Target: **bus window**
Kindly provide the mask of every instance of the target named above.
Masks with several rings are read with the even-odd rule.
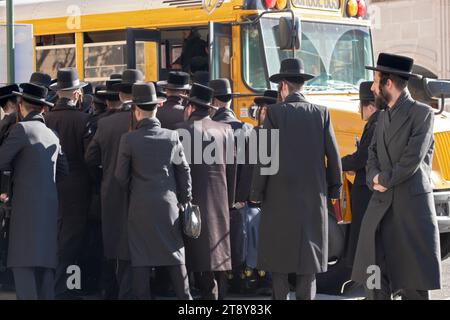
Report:
[[[369,76],[364,68],[360,67],[372,63],[366,59],[367,55],[365,48],[370,47],[369,38],[365,37],[365,33],[360,30],[350,30],[343,34],[337,41],[331,58],[330,67],[330,73],[333,74],[333,79],[354,84],[358,84],[363,81]]]
[[[306,82],[305,91],[310,92],[337,91],[358,91],[360,81],[372,79],[372,73],[365,69],[365,65],[372,65],[372,49],[369,28],[364,26],[349,25],[318,22],[302,21],[302,48],[295,52],[296,57],[302,58],[305,62],[305,72],[317,75],[313,80]],[[281,60],[292,56],[293,52],[289,50],[280,50],[278,43],[278,19],[265,17],[260,20],[260,40],[253,41],[264,54],[263,61],[270,61],[270,63],[262,64],[266,69],[267,75],[272,75],[279,71]],[[248,56],[246,52],[243,52],[244,65],[249,64],[253,56]],[[243,39],[244,45],[246,36],[244,32]],[[271,84],[271,88],[275,89],[275,84]]]
[[[190,28],[181,28],[165,29],[161,30],[160,79],[163,80],[167,79],[167,75],[170,70],[177,69],[190,73],[192,68],[208,69],[208,54],[207,45],[208,31],[207,27]],[[190,66],[192,61],[194,61],[194,66]]]
[[[95,84],[99,84],[109,78],[110,74],[115,73],[122,73],[127,67],[126,38],[124,30],[114,31],[90,32],[84,34],[84,79]],[[144,46],[143,42],[136,42],[136,67],[145,74],[145,69]]]
[[[259,25],[255,24],[242,26],[241,32],[242,34],[242,57],[243,55],[242,64],[243,62],[242,69],[243,79],[249,87],[256,91],[262,91],[267,89],[268,83],[266,72],[262,39],[260,35]]]
[[[227,24],[216,23],[210,22],[210,38],[212,36],[212,45],[209,51],[211,58],[211,65],[210,67],[211,79],[226,78],[231,79],[231,53],[232,49],[231,44],[232,44],[231,35],[231,25]]]
[[[49,74],[52,78],[56,78],[57,72],[58,69],[66,67],[76,67],[76,60],[75,37],[73,33],[70,34],[38,36],[36,38],[36,69],[37,71]]]

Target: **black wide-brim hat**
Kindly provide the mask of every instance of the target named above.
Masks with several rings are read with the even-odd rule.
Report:
[[[51,107],[55,106],[54,105],[54,104],[46,100],[48,92],[48,89],[45,87],[31,83],[23,83],[19,85],[22,90],[22,92],[18,92],[14,91],[14,95],[22,97],[25,101],[29,101],[31,103],[35,103],[39,105],[45,105]]]
[[[166,99],[164,98],[158,98],[155,87],[153,83],[147,83],[138,83],[133,85],[132,90],[132,96],[133,94],[132,100],[133,104],[137,105],[141,109],[151,111],[159,104],[165,103]]]
[[[206,86],[209,84],[210,78],[210,73],[207,71],[198,71],[194,73],[192,77],[192,83],[197,83]]]
[[[191,89],[191,85],[189,83],[189,74],[185,72],[177,71],[171,71],[173,72],[169,72],[168,79],[165,81],[161,81],[157,82],[157,86],[158,86],[165,89],[180,90],[189,90]]]
[[[240,94],[238,93],[233,93],[231,87],[230,81],[228,79],[224,78],[220,78],[218,79],[210,80],[208,84],[208,86],[214,90],[214,97],[217,98],[221,99],[228,100],[232,99],[233,97],[240,96]]]
[[[263,96],[257,97],[254,99],[254,103],[258,105],[266,104],[268,105],[277,103],[278,99],[278,92],[275,90],[266,90]]]
[[[103,86],[98,89],[100,90],[95,90],[95,95],[104,99],[112,101],[116,101],[120,100],[119,93],[115,88],[115,85],[121,82],[121,80],[119,79],[108,79],[110,80],[106,80],[106,85],[104,88]]]
[[[133,85],[139,83],[144,83],[144,77],[141,71],[140,71],[136,69],[127,69],[122,73],[122,77],[121,82],[116,83],[112,87],[112,89],[116,91],[125,93],[127,94],[131,94]]]
[[[80,81],[78,77],[78,74],[75,68],[63,68],[58,70],[57,77],[57,81],[49,86],[49,89],[55,91],[65,91],[74,90],[82,88],[87,85],[87,83]]]
[[[191,88],[190,95],[184,98],[190,102],[203,107],[216,109],[218,108],[212,105],[212,100],[214,96],[214,90],[211,88],[207,86],[198,83],[194,83]]]
[[[316,77],[311,74],[305,72],[304,64],[302,60],[297,58],[289,58],[282,61],[280,68],[280,73],[272,75],[269,79],[271,82],[278,83],[284,79],[288,81],[297,82],[295,83],[301,82],[305,82]]]
[[[378,57],[377,63],[376,67],[368,66],[364,67],[369,70],[378,71],[384,73],[397,75],[403,77],[407,79],[412,78],[420,79],[424,78],[421,75],[412,73],[412,71],[414,64],[414,60],[411,58],[403,56],[384,53],[380,53]]]
[[[355,99],[350,99],[353,101],[375,101],[375,97],[371,89],[373,84],[373,81],[365,81],[360,83],[359,92],[359,98]]]
[[[0,88],[0,101],[2,101],[12,97],[16,95],[12,92],[17,92],[20,90],[18,85],[16,84],[11,84],[13,85],[8,85],[1,87]]]
[[[51,78],[48,74],[40,72],[33,72],[30,78],[29,82],[32,83],[49,88],[49,87],[52,83],[52,79]]]

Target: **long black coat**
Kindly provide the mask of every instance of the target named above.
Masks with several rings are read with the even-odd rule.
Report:
[[[169,96],[164,104],[158,109],[157,113],[157,117],[161,124],[161,128],[166,128],[172,130],[176,129],[176,124],[184,121],[184,112],[183,99],[179,97],[173,96]]]
[[[287,96],[286,102],[269,106],[263,127],[268,130],[279,129],[279,143],[275,142],[270,150],[275,153],[279,150],[279,171],[273,175],[260,175],[260,165],[255,167],[251,196],[251,200],[262,200],[262,209],[258,250],[258,268],[272,272],[306,274],[313,274],[327,271],[328,258],[328,219],[327,198],[339,198],[342,181],[341,172],[341,162],[329,113],[326,108],[309,103],[300,93]],[[261,128],[258,135],[261,139]]]
[[[191,171],[193,192],[193,203],[199,205],[202,219],[202,227],[199,239],[185,238],[186,254],[186,263],[190,272],[220,271],[231,270],[230,225],[229,209],[234,203],[234,190],[236,175],[236,166],[232,164],[227,165],[226,156],[226,143],[230,141],[233,151],[233,134],[230,126],[211,120],[207,113],[197,112],[193,113],[188,121],[179,125],[179,132]],[[208,164],[203,159],[196,159],[194,154],[195,136],[205,137],[203,139],[214,138],[216,142],[220,140],[222,144],[217,143],[217,150],[222,150],[222,156],[218,163]],[[203,141],[201,151],[203,153],[211,141]],[[187,132],[191,138],[190,145],[184,136]]]
[[[128,237],[132,266],[161,266],[185,264],[185,254],[181,224],[177,203],[186,203],[192,199],[190,169],[183,152],[183,148],[176,131],[161,128],[158,119],[145,119],[138,122],[136,131],[124,134],[121,139],[115,173],[117,179],[129,193],[128,228]]]
[[[57,136],[45,125],[43,117],[37,113],[30,113],[24,120],[13,126],[9,135],[0,148],[0,171],[13,170],[12,207],[9,234],[8,267],[35,267],[56,268],[57,260],[57,225],[58,199],[55,178],[57,169],[58,159],[61,155],[61,148]],[[64,172],[64,163],[61,163],[62,167]]]
[[[372,195],[372,191],[368,187],[366,183],[366,167],[368,156],[368,151],[378,120],[379,112],[375,112],[369,119],[365,127],[359,144],[355,153],[346,156],[342,158],[342,167],[343,171],[354,171],[356,174],[351,191],[351,201],[352,221],[349,227],[349,236],[345,255],[348,266],[352,266],[358,240],[361,223],[369,202]]]
[[[391,111],[381,111],[369,152],[369,156],[366,169],[368,186],[373,187],[373,178],[379,173],[379,183],[389,189],[383,193],[375,191],[369,203],[361,228],[353,269],[352,279],[364,284],[368,276],[367,268],[375,263],[375,238],[377,229],[381,229],[381,244],[384,252],[387,269],[393,290],[406,289],[431,290],[440,288],[440,254],[439,235],[431,183],[432,157],[434,146],[433,130],[434,114],[430,107],[412,99],[408,91],[404,91]]]
[[[252,167],[249,163],[249,148],[250,136],[253,130],[253,126],[239,120],[231,109],[221,108],[216,112],[212,118],[212,120],[230,125],[234,131],[236,151],[237,156],[236,160],[237,164],[237,173],[235,202],[244,202],[248,200],[251,188],[252,176],[248,173],[252,172]]]
[[[1,120],[0,121],[0,145],[2,144],[4,140],[7,136],[12,127],[17,121],[17,113],[15,112],[10,114],[3,116],[5,117]]]
[[[102,230],[104,254],[107,259],[120,259],[125,260],[129,259],[129,255],[127,235],[127,218],[128,204],[127,193],[114,176],[120,140],[122,135],[129,131],[131,120],[131,113],[127,105],[123,108],[110,115],[99,120],[97,130],[86,151],[85,158],[89,166],[94,167],[101,166],[103,171],[102,177],[101,192]]]
[[[69,99],[61,98],[56,103],[54,108],[45,115],[45,121],[48,127],[56,132],[60,140],[61,146],[69,165],[69,174],[60,180],[57,184],[59,204],[59,224],[58,228],[59,232],[58,237],[60,253],[60,259],[64,261],[73,259],[74,255],[78,254],[81,248],[87,221],[90,203],[90,179],[88,169],[84,160],[85,144],[90,135],[89,115],[81,111],[71,104]]]

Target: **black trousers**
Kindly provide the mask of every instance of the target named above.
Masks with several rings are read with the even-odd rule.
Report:
[[[366,296],[368,300],[392,300],[394,292],[392,290],[388,273],[386,261],[385,250],[381,239],[381,235],[382,229],[378,229],[376,236],[376,264],[380,269],[380,289],[368,289],[366,284],[365,286]],[[429,291],[425,290],[403,289],[399,291],[402,300],[430,300]]]
[[[194,273],[195,280],[201,295],[201,300],[223,300],[227,294],[228,288],[227,271],[210,271],[208,272],[198,272]]]
[[[116,273],[117,281],[119,289],[118,300],[128,300],[133,299],[132,284],[132,271],[131,262],[126,260],[116,260]]]
[[[316,281],[315,274],[310,275],[296,275],[296,300],[314,300],[316,295]],[[288,274],[280,273],[271,273],[272,277],[273,289],[273,300],[287,300],[290,289],[288,278]]]
[[[62,297],[68,293],[67,282],[67,268],[71,265],[79,265],[85,237],[90,202],[90,184],[87,172],[81,171],[72,173],[57,184],[58,194],[59,199],[58,204],[58,264],[55,276],[56,280],[55,287],[56,296]]]
[[[54,300],[55,296],[54,285],[54,270],[49,268],[29,267],[16,267],[12,269],[14,277],[17,300]]]
[[[102,262],[102,267],[100,285],[102,297],[105,300],[117,300],[119,293],[119,287],[116,274],[117,265],[117,261],[104,258]]]
[[[132,279],[132,290],[133,298],[139,300],[150,300],[151,296],[150,279],[151,267],[131,267]],[[189,288],[189,281],[187,271],[185,265],[175,265],[173,266],[165,266],[165,271],[166,269],[172,282],[173,287],[177,297],[180,300],[192,300]]]

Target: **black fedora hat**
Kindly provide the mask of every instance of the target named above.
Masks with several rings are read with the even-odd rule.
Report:
[[[353,99],[351,100],[358,101],[375,101],[375,97],[371,89],[373,84],[373,81],[365,81],[360,83],[359,92],[359,98],[357,99]]]
[[[210,79],[210,73],[207,71],[198,71],[196,72],[195,72],[192,78],[192,83],[196,83],[201,84],[205,86],[208,86]]]
[[[229,80],[225,78],[219,78],[221,79],[210,80],[208,86],[214,90],[214,97],[224,101],[225,102],[229,101],[234,95],[238,95],[232,93],[231,85]]]
[[[34,72],[30,77],[30,78],[29,82],[35,84],[49,88],[52,83],[54,83],[49,75],[45,73],[39,72]],[[55,103],[57,99],[57,95],[56,92],[52,91],[49,90],[48,94],[46,99],[48,102]]]
[[[35,84],[46,87],[47,89],[51,85],[52,81],[51,77],[48,74],[40,72],[33,72],[30,78],[29,82]]]
[[[2,102],[7,99],[12,97],[16,95],[12,92],[18,92],[19,90],[19,86],[16,84],[11,84],[13,85],[8,85],[1,87],[0,88],[0,102]]]
[[[57,78],[56,82],[50,85],[49,88],[50,90],[57,91],[61,90],[63,91],[80,89],[88,84],[80,81],[78,75],[76,68],[60,68],[57,73]]]
[[[159,83],[155,81],[151,82],[153,83],[157,93],[157,96],[161,98],[167,98],[167,96],[162,87],[157,84]]]
[[[132,102],[136,105],[141,109],[145,110],[150,111],[154,110],[157,105],[162,103],[167,100],[164,98],[158,98],[155,87],[153,83],[149,82],[150,83],[137,83],[132,86]]]
[[[113,89],[122,92],[129,94],[133,93],[132,92],[132,86],[137,83],[143,83],[144,81],[144,77],[141,71],[140,71],[136,69],[126,69],[122,74],[122,76],[121,81],[113,85]]]
[[[107,107],[106,100],[100,97],[96,96],[94,96],[93,100],[93,104],[95,105],[99,105],[103,107]]]
[[[407,79],[411,78],[422,79],[422,76],[417,74],[411,73],[414,65],[414,59],[404,56],[390,54],[384,53],[380,53],[378,57],[377,63],[376,67],[368,66],[364,67],[369,70],[378,71],[384,73],[397,75]]]
[[[180,90],[188,90],[192,87],[189,83],[190,78],[188,73],[179,71],[171,71],[168,76],[168,80],[166,81],[159,81],[157,84],[159,87],[167,89]]]
[[[280,72],[277,74],[272,75],[269,79],[272,82],[277,83],[284,79],[294,82],[304,82],[313,79],[315,76],[304,72],[305,70],[303,60],[296,58],[289,58],[281,61]]]
[[[194,104],[202,106],[208,108],[212,108],[217,109],[211,104],[214,96],[214,90],[211,88],[198,83],[194,83],[192,86],[189,96],[185,98]]]
[[[265,90],[263,96],[257,97],[254,99],[254,103],[258,105],[266,104],[268,105],[277,103],[278,97],[278,92],[275,90]]]
[[[99,86],[96,88],[95,95],[98,97],[105,99],[105,100],[116,101],[120,100],[119,96],[119,92],[116,89],[115,85],[120,84],[122,80],[118,79],[110,79],[105,81],[106,85],[104,86]]]
[[[101,91],[106,91],[107,89],[106,85],[97,85],[96,87],[95,85],[94,91],[94,95],[95,95],[99,94],[97,93]]]
[[[94,98],[93,103],[96,104],[106,105],[106,99],[104,95],[99,95],[98,92],[102,91],[106,91],[106,85],[96,85],[94,89]]]
[[[110,75],[110,79],[122,79],[122,74],[116,73],[114,73]]]
[[[14,91],[13,93],[18,96],[22,97],[22,99],[28,102],[39,105],[45,105],[51,107],[53,107],[53,103],[51,103],[46,100],[48,92],[48,90],[46,87],[31,83],[23,83],[19,85],[22,90],[22,92]]]

